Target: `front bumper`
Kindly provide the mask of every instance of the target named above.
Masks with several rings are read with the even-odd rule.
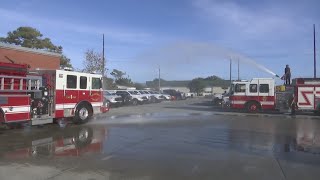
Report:
[[[148,101],[148,98],[144,97],[146,98],[137,98],[137,100],[141,102],[145,102]]]
[[[122,103],[122,101],[110,100],[109,100],[111,104],[118,104]]]
[[[166,99],[165,96],[155,96],[156,99],[162,101],[160,100],[165,100]]]

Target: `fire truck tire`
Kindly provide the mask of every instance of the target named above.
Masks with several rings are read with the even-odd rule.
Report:
[[[251,113],[255,113],[259,111],[260,109],[260,105],[256,102],[248,102],[246,108],[247,106],[247,111]]]
[[[78,124],[82,124],[88,122],[88,121],[91,117],[92,116],[92,112],[90,108],[85,104],[82,104],[78,105],[78,106],[76,110],[74,119],[74,123]]]

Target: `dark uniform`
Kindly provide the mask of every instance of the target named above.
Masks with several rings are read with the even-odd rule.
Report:
[[[286,85],[290,85],[291,81],[291,71],[289,65],[286,65],[285,72],[285,83]]]

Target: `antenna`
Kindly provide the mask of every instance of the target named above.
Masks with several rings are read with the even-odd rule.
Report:
[[[105,62],[104,47],[104,33],[103,35],[103,42],[102,57],[102,77],[104,81],[105,73]],[[102,87],[104,91],[106,89],[105,84],[105,82],[103,82],[103,87]]]
[[[230,86],[232,83],[232,59],[230,57]]]
[[[240,79],[240,70],[239,57],[238,60],[238,82]]]
[[[159,70],[158,79],[158,83],[159,93],[161,93],[161,88],[160,75],[160,64],[159,66]]]
[[[315,24],[313,24],[313,28],[314,40],[314,78],[316,78],[316,38],[315,35],[316,37],[315,32]]]

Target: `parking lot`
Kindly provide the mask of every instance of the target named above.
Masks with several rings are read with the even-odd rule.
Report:
[[[106,114],[94,117],[88,124],[78,126],[70,124],[63,128],[56,125],[47,125],[41,128],[37,127],[27,127],[19,129],[1,131],[0,138],[0,179],[121,179],[279,179],[320,179],[320,120],[317,116],[298,115],[294,117],[282,114],[251,114],[236,112],[223,112],[210,104],[210,99],[202,98],[192,98],[187,100],[175,101],[165,101],[158,103],[113,108]]]

